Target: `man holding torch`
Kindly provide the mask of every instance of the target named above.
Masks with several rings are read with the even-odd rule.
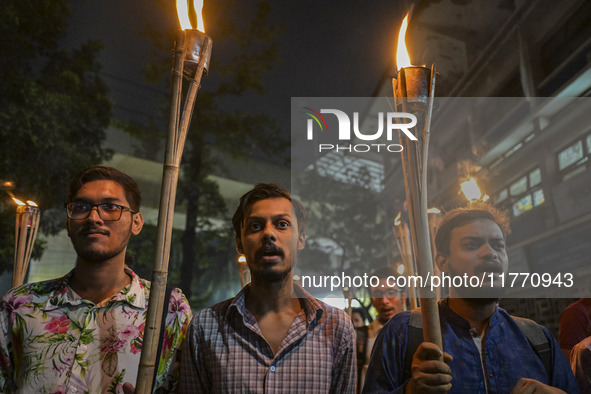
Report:
[[[20,286],[9,291],[0,301],[0,391],[34,393],[121,392],[125,383],[135,384],[144,334],[144,327],[150,294],[150,283],[140,278],[125,266],[126,249],[131,236],[139,234],[144,223],[140,208],[141,196],[138,184],[129,176],[113,168],[100,166],[86,169],[71,179],[66,204],[68,233],[77,254],[75,269],[62,278]],[[178,380],[176,357],[192,315],[186,299],[179,289],[174,289],[170,294],[165,323],[161,356],[155,386],[159,391],[169,392],[174,389]]]
[[[551,332],[530,320],[513,317],[497,306],[502,289],[498,282],[501,274],[507,273],[508,263],[505,240],[510,231],[508,217],[488,204],[472,204],[471,206],[450,211],[443,218],[436,237],[437,254],[436,261],[442,272],[450,276],[476,276],[485,279],[481,288],[451,287],[449,298],[439,302],[439,315],[444,352],[435,344],[423,341],[420,312],[403,312],[390,319],[379,334],[371,357],[363,393],[380,393],[384,392],[407,393],[444,392],[457,393],[578,393],[578,388],[568,364]]]
[[[196,313],[189,329],[183,350],[180,388],[182,393],[354,393],[356,372],[354,330],[351,320],[343,311],[327,305],[312,297],[292,281],[293,268],[297,260],[298,252],[304,248],[306,212],[303,206],[283,187],[273,184],[257,184],[255,188],[242,196],[232,221],[235,232],[238,251],[245,256],[253,280],[233,298]]]

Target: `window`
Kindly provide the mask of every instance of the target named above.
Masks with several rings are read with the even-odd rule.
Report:
[[[494,203],[501,209],[515,217],[519,216],[526,212],[538,207],[546,202],[542,185],[542,174],[540,168],[535,168],[513,182],[507,187],[500,190],[494,197]]]
[[[525,176],[510,185],[509,189],[511,197],[512,196],[517,196],[523,193],[527,190],[527,177]]]
[[[573,177],[587,169],[587,163],[591,157],[591,134],[589,134],[580,139],[558,152],[557,156],[558,166],[562,176],[562,180],[565,181]]]
[[[536,186],[537,185],[541,183],[541,172],[539,168],[536,168],[536,169],[530,172],[529,177],[530,187]]]
[[[583,150],[583,146],[582,141],[577,141],[577,142],[558,153],[558,160],[559,168],[561,171],[583,158],[584,155]]]

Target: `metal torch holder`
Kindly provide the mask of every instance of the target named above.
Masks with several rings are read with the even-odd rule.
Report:
[[[393,90],[395,94],[396,111],[414,114],[417,118],[416,130],[422,132],[417,141],[412,141],[399,131],[400,143],[403,147],[402,156],[402,162],[408,208],[412,242],[418,275],[422,276],[424,280],[434,274],[434,268],[431,247],[427,209],[427,167],[431,117],[433,109],[436,73],[434,64],[430,69],[426,67],[408,67],[400,69],[393,83]],[[427,287],[421,285],[419,292],[422,314],[425,341],[432,342],[442,348],[441,332],[436,294]],[[405,122],[399,119],[400,124]]]

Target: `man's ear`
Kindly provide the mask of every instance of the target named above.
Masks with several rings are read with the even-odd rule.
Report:
[[[236,248],[239,254],[244,254],[244,251],[243,246],[241,240],[241,238],[237,236],[236,238],[235,236],[236,244]]]
[[[297,246],[297,250],[303,250],[305,246],[305,233],[303,230],[298,236]]]
[[[438,252],[435,260],[437,265],[442,272],[448,272],[448,255],[441,252]]]
[[[138,235],[141,231],[143,227],[144,223],[143,215],[139,212],[133,215],[132,230],[132,234],[134,235]]]

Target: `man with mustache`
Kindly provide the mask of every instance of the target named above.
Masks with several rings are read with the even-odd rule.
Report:
[[[452,210],[443,217],[436,238],[437,255],[436,261],[441,271],[448,275],[485,277],[483,288],[451,287],[449,298],[439,302],[439,310],[444,353],[434,343],[422,342],[421,315],[415,312],[403,312],[391,318],[378,335],[371,358],[363,393],[424,393],[428,392],[445,393],[579,393],[577,385],[559,346],[548,330],[530,321],[512,317],[497,305],[501,294],[500,275],[507,272],[508,264],[505,241],[510,231],[508,218],[501,212],[488,204],[472,204],[468,207]],[[489,276],[492,272],[492,284]]]
[[[351,320],[343,311],[327,305],[312,297],[292,281],[293,270],[299,251],[304,248],[306,215],[304,207],[283,187],[273,184],[257,184],[253,189],[242,196],[232,220],[238,252],[244,255],[253,280],[233,298],[210,307],[196,314],[190,326],[183,352],[181,375],[181,393],[354,393],[356,372],[354,330]]]
[[[0,301],[0,392],[51,393],[83,393],[122,392],[124,386],[134,385],[136,381],[150,293],[150,282],[143,280],[125,266],[126,249],[131,236],[140,234],[144,221],[140,210],[141,196],[139,187],[135,180],[115,168],[98,166],[83,170],[71,180],[66,202],[67,230],[77,255],[75,268],[62,278],[24,285],[11,290]],[[192,314],[186,299],[178,288],[170,293],[163,331],[163,343],[155,385],[156,392],[172,392],[178,383],[177,354],[188,327]]]

